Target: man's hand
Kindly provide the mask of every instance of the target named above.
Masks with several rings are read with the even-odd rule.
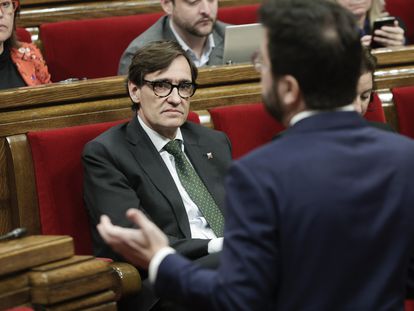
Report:
[[[98,231],[106,243],[112,247],[112,249],[120,254],[131,263],[141,267],[147,269],[149,264],[156,252],[163,248],[168,246],[168,240],[164,233],[140,211],[136,209],[129,209],[126,214],[127,218],[137,225],[138,229],[125,228],[113,225],[110,220],[106,215],[101,216],[100,222],[97,226]]]

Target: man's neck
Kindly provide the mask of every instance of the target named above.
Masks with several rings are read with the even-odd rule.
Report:
[[[196,55],[198,59],[199,58],[200,58],[203,53],[206,42],[207,42],[208,36],[206,36],[202,37],[193,35],[185,31],[184,31],[179,27],[172,21],[171,22],[172,26],[176,32],[180,37]]]
[[[0,45],[0,55],[3,53],[4,49],[4,42],[1,42]]]

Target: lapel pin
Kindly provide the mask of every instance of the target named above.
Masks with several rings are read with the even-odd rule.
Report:
[[[212,159],[213,157],[213,153],[211,152],[209,152],[206,154],[208,159]]]

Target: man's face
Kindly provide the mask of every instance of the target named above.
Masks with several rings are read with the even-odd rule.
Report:
[[[261,75],[262,97],[263,102],[266,109],[268,113],[278,121],[283,122],[284,117],[284,113],[282,107],[280,96],[278,95],[276,90],[277,86],[273,78],[271,71],[271,65],[268,52],[268,44],[267,33],[265,33],[262,41],[261,50],[260,48],[262,58],[261,63],[261,69],[260,71]]]
[[[179,96],[177,88],[173,88],[171,93],[165,97],[160,97],[155,94],[151,85],[146,82],[139,88],[132,84],[133,87],[130,86],[130,94],[132,99],[139,104],[138,114],[145,124],[161,135],[170,138],[175,138],[177,129],[185,122],[189,111],[189,99],[185,99]],[[178,56],[167,69],[147,74],[144,79],[148,81],[166,81],[176,85],[183,82],[191,83],[192,79],[191,70],[187,60],[184,56]]]
[[[354,101],[353,103],[355,108],[357,112],[363,115],[365,114],[369,105],[370,100],[372,91],[373,89],[373,82],[372,75],[371,71],[366,73],[362,74],[359,79],[357,86],[357,96]]]
[[[357,16],[361,16],[366,14],[369,10],[370,9],[372,4],[372,0],[337,0],[338,3],[342,6],[347,9],[355,15]]]
[[[218,0],[174,0],[173,9],[171,16],[175,26],[180,29],[178,31],[189,33],[194,36],[203,37],[208,36],[212,31],[216,19],[218,7]]]

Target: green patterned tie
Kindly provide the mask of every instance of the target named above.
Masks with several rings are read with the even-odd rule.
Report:
[[[164,146],[164,149],[174,157],[176,169],[180,180],[183,186],[193,201],[198,207],[217,237],[223,236],[224,217],[208,190],[184,154],[181,148],[181,141],[177,140],[172,140]]]

